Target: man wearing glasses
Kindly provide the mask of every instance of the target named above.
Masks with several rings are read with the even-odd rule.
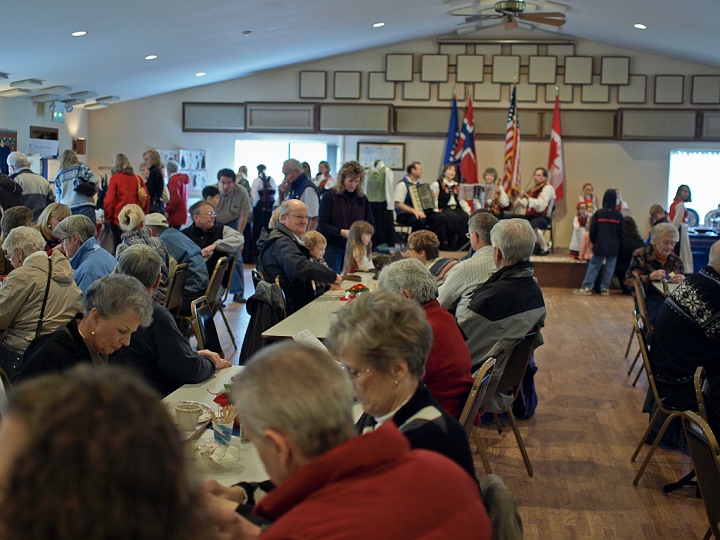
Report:
[[[308,228],[309,216],[307,207],[301,200],[291,199],[283,202],[280,208],[280,222],[266,237],[264,233],[258,240],[257,245],[260,252],[258,260],[258,269],[264,274],[265,279],[272,282],[279,275],[280,285],[286,296],[288,314],[295,312],[315,298],[312,281],[339,287],[343,279],[327,266],[310,260],[309,252],[301,240]]]
[[[180,231],[201,248],[202,255],[207,267],[208,275],[211,277],[217,262],[222,256],[230,257],[237,253],[242,246],[244,241],[243,235],[236,230],[226,225],[215,223],[216,213],[213,207],[205,201],[200,201],[191,206],[189,212],[194,224]]]

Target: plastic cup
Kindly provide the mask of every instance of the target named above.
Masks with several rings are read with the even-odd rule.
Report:
[[[232,422],[224,424],[213,422],[213,429],[214,437],[215,441],[219,443],[224,446],[229,446],[231,441],[233,426]]]

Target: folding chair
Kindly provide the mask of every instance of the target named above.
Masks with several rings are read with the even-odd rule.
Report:
[[[262,272],[256,269],[252,269],[251,271],[251,275],[254,287],[257,289],[258,282],[265,281],[265,278]]]
[[[170,278],[165,299],[164,300],[164,306],[172,313],[177,316],[182,303],[185,284],[188,274],[188,263],[177,264]]]
[[[224,358],[224,352],[221,346],[214,320],[212,310],[205,297],[201,297],[191,302],[191,320],[198,343],[198,350],[206,349],[215,352]]]
[[[652,325],[649,321],[649,316],[646,301],[645,291],[640,278],[637,272],[633,272],[633,281],[635,292],[635,297],[637,312],[643,319],[643,323],[646,343],[650,338],[654,329]],[[641,354],[641,350],[639,349],[627,374],[630,375]],[[635,387],[644,368],[642,363],[632,384],[633,387]]]
[[[481,458],[486,474],[493,474],[485,452],[484,447],[480,439],[475,423],[478,414],[483,414],[480,410],[483,399],[490,381],[495,364],[495,358],[488,358],[476,372],[474,382],[467,399],[459,420],[469,438],[473,437],[478,452]]]
[[[7,403],[7,391],[10,389],[12,385],[8,376],[4,370],[0,367],[0,411],[2,411]]]
[[[217,262],[214,270],[207,287],[204,296],[213,314],[218,310],[218,299],[223,277],[227,269],[228,263],[227,257],[221,257]],[[177,314],[174,319],[181,321],[189,321],[192,325],[192,316],[186,316]]]
[[[230,336],[233,345],[236,351],[237,347],[235,340],[234,335],[224,312],[224,305],[229,296],[234,276],[237,263],[239,259],[242,260],[242,256],[239,250],[233,258],[233,261],[229,270],[229,276],[223,298],[217,305],[217,307],[225,324],[227,330]]]
[[[709,528],[703,540],[709,540],[713,534],[716,539],[720,539],[720,530],[717,525],[720,520],[720,448],[714,434],[705,420],[691,411],[687,411],[682,416],[683,426],[697,476],[697,480],[709,521]]]

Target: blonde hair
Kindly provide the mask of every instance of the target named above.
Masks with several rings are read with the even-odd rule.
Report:
[[[55,202],[48,205],[42,212],[38,218],[35,228],[40,231],[47,241],[52,237],[52,229],[49,224],[50,218],[54,218],[59,221],[61,221],[72,215],[70,208],[64,204]]]
[[[342,273],[351,273],[353,268],[357,268],[358,262],[366,258],[371,258],[372,254],[372,241],[366,246],[363,242],[363,236],[365,233],[374,234],[374,229],[373,225],[365,221],[356,221],[350,226],[348,237]]]
[[[327,241],[324,235],[314,230],[306,232],[302,239],[306,248],[309,250],[314,248],[322,244],[327,246]]]
[[[280,221],[280,216],[281,208],[277,207],[273,212],[269,221],[268,225],[268,229],[274,229]]]
[[[129,160],[126,155],[122,154],[117,154],[114,159],[112,170],[112,174],[122,173],[130,175],[134,174],[133,168]]]
[[[64,151],[62,155],[60,160],[59,165],[60,170],[65,170],[77,165],[81,164],[77,155],[73,150],[68,149]]]
[[[158,151],[154,148],[150,148],[145,152],[143,154],[143,158],[149,155],[150,156],[151,166],[155,166],[162,169],[162,164],[160,155]]]
[[[128,232],[137,230],[144,222],[144,218],[145,216],[143,211],[137,204],[128,204],[123,207],[118,216],[119,225],[122,230]]]

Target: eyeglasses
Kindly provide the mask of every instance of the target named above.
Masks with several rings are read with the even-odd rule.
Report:
[[[471,237],[472,231],[465,234],[466,238],[470,239]]]
[[[204,215],[209,216],[216,216],[216,212],[214,211],[207,211],[209,212],[205,212]]]
[[[368,373],[372,370],[369,368],[362,370],[358,370],[341,363],[340,365],[342,369],[346,372],[351,380],[357,379],[363,375]]]
[[[676,241],[672,241],[664,240],[658,242],[658,245],[665,247],[674,247],[677,243]]]
[[[295,218],[300,221],[309,221],[309,217],[308,215],[304,215],[304,216],[288,214],[291,217]]]

